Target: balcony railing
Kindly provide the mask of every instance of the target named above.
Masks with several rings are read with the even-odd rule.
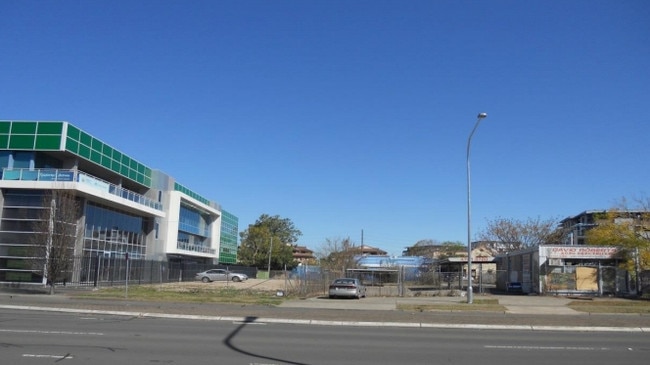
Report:
[[[148,207],[161,211],[164,209],[161,203],[134,192],[123,188],[91,175],[77,170],[59,169],[27,169],[15,168],[13,169],[3,168],[1,180],[41,181],[54,182],[76,182],[107,192],[111,194]]]
[[[182,250],[196,252],[213,255],[216,254],[216,250],[209,247],[183,242],[178,241],[177,244],[177,248]]]

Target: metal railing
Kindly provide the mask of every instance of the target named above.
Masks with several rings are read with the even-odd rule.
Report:
[[[181,241],[177,242],[177,247],[178,249],[187,251],[203,253],[212,255],[216,254],[216,250],[209,247],[204,246],[185,242],[179,242]]]
[[[2,180],[38,181],[57,182],[77,182],[128,200],[154,209],[162,211],[163,207],[162,203],[156,201],[134,192],[116,185],[97,177],[78,170],[68,169],[51,169],[3,168],[0,178]]]

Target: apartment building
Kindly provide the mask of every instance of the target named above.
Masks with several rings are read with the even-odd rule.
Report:
[[[642,210],[588,210],[571,217],[568,217],[560,221],[560,229],[566,232],[564,245],[586,245],[586,233],[591,229],[601,224],[608,223],[620,223],[627,224],[632,228],[639,231],[642,235],[650,236],[649,212]]]

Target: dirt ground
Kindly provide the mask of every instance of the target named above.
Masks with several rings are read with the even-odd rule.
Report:
[[[192,289],[213,289],[225,287],[231,287],[241,289],[248,289],[264,291],[274,291],[290,289],[296,283],[292,283],[290,280],[276,279],[249,279],[242,282],[236,282],[216,281],[208,283],[204,283],[200,281],[193,281],[173,283],[168,283],[162,284],[162,288],[170,289],[174,288],[187,290]]]

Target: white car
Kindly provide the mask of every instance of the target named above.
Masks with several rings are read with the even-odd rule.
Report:
[[[205,271],[196,274],[195,279],[206,283],[214,281],[228,281],[239,282],[247,280],[249,278],[246,274],[230,272],[226,270],[222,269],[213,269]]]

